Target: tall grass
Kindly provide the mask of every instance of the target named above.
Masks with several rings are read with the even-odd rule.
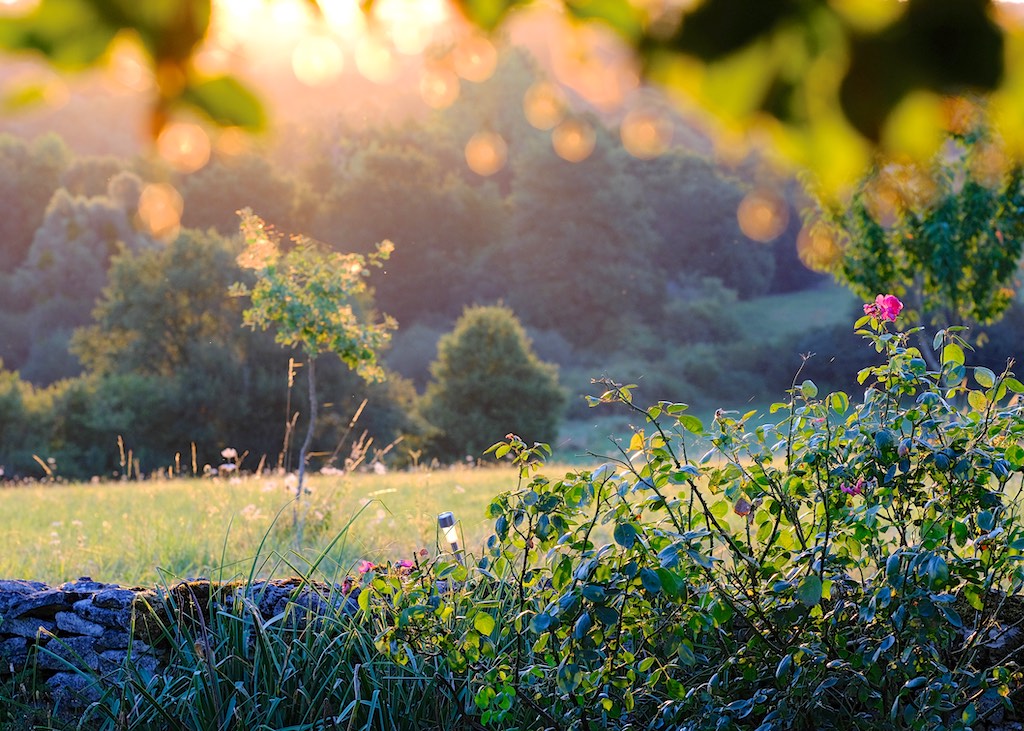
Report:
[[[38,580],[53,584],[83,576],[130,585],[152,585],[166,577],[247,575],[262,543],[261,573],[270,574],[281,556],[301,566],[358,512],[358,519],[328,559],[346,570],[359,559],[406,558],[419,549],[436,545],[436,514],[451,509],[461,521],[467,546],[478,546],[490,529],[483,516],[490,497],[515,485],[516,474],[508,468],[460,468],[440,471],[314,477],[309,484],[312,493],[303,500],[307,527],[302,546],[295,546],[289,520],[272,521],[281,510],[291,510],[291,496],[281,477],[243,478],[236,480],[179,480],[25,487],[0,491],[0,577]]]

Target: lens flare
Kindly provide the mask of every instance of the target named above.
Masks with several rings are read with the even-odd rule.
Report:
[[[177,171],[183,173],[191,173],[205,166],[210,159],[211,149],[210,139],[204,129],[198,125],[189,123],[173,123],[166,126],[161,132],[156,143],[157,153]]]
[[[737,218],[741,231],[749,238],[760,243],[767,243],[777,238],[785,229],[789,221],[788,206],[783,198],[771,191],[760,189],[748,193],[740,203],[737,212]]]
[[[470,169],[477,174],[485,177],[495,174],[504,167],[507,157],[507,144],[501,136],[493,132],[484,132],[476,133],[465,146],[465,158]]]
[[[628,152],[639,159],[651,159],[664,153],[668,148],[671,142],[673,132],[671,122],[664,113],[654,110],[636,109],[629,112],[623,120],[620,129],[620,133],[623,145]]]
[[[592,126],[583,120],[569,119],[559,124],[552,132],[552,144],[557,155],[570,162],[580,162],[586,159],[593,151],[596,141],[596,135]]]
[[[564,120],[566,104],[565,95],[557,86],[548,82],[537,82],[530,87],[525,94],[523,103],[524,113],[529,123],[537,129],[544,130],[551,129]]]
[[[425,103],[436,110],[446,108],[455,102],[460,92],[460,84],[458,76],[447,69],[425,70],[421,77],[419,87],[420,94]]]
[[[297,79],[308,86],[319,86],[334,80],[341,74],[344,66],[344,58],[341,50],[335,41],[325,36],[312,36],[303,39],[297,44],[292,54],[292,69]]]
[[[452,62],[456,73],[466,80],[479,83],[487,80],[494,72],[497,62],[497,52],[493,44],[487,39],[481,36],[471,36],[462,40],[452,51]]]
[[[360,39],[356,45],[355,54],[356,65],[361,75],[370,81],[380,84],[387,83],[393,80],[397,74],[397,65],[390,49],[379,39],[371,35],[367,35]]]
[[[184,206],[182,197],[174,187],[168,184],[159,183],[146,185],[141,194],[137,213],[139,220],[146,231],[156,238],[167,241],[175,238],[180,230],[180,223]]]
[[[825,272],[832,271],[842,256],[841,248],[832,235],[823,226],[817,225],[803,227],[798,235],[797,244],[797,251],[800,261],[808,268],[815,271]]]

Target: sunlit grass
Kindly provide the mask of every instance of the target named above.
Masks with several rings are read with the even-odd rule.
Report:
[[[289,574],[289,565],[301,569],[352,521],[344,539],[332,550],[322,569],[328,573],[347,572],[361,559],[379,561],[409,558],[422,548],[436,552],[436,514],[450,509],[460,521],[466,547],[477,552],[492,529],[484,511],[494,495],[517,486],[517,472],[503,468],[458,469],[373,475],[315,476],[301,506],[306,516],[302,547],[296,552],[293,525],[293,497],[280,477],[244,478],[236,481],[190,479],[93,485],[39,486],[0,491],[0,576],[44,581],[53,584],[83,576],[130,585],[146,585],[169,578],[199,577],[232,578],[247,576],[257,554],[261,574]]]

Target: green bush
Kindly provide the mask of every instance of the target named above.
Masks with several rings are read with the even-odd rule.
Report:
[[[931,371],[909,338],[920,334],[889,332],[885,311],[860,319],[858,330],[885,359],[858,374],[867,391],[858,405],[841,391],[823,395],[806,379],[770,408],[770,423],[748,428],[752,413],[719,412],[706,426],[681,403],[664,401],[645,409],[633,403],[634,386],[609,383],[594,404],[619,404],[640,423],[623,449],[598,467],[549,478],[540,470],[548,448],[511,435],[487,450],[519,466],[519,485],[493,499],[488,511],[496,529],[479,557],[419,554],[392,567],[368,567],[359,579],[331,577],[325,618],[296,626],[297,605],[266,622],[248,600],[215,607],[201,637],[184,625],[165,628],[175,661],[155,675],[131,667],[96,679],[104,693],[85,719],[102,728],[329,728],[400,730],[429,728],[675,730],[981,729],[1019,699],[1024,680],[1016,658],[1024,644],[1016,637],[1024,610],[1024,528],[1016,501],[1024,472],[1024,385],[1010,373],[965,365],[965,343],[954,330],[939,331],[932,344],[942,368]],[[698,439],[713,446],[703,454],[693,451]]]
[[[479,455],[498,438],[510,432],[541,442],[553,441],[566,396],[558,385],[556,367],[540,361],[533,352],[531,344],[514,313],[504,306],[479,306],[466,309],[452,332],[443,336],[438,345],[438,358],[431,366],[432,378],[421,403],[421,414],[436,431],[433,441],[433,450],[438,457],[450,460]]]

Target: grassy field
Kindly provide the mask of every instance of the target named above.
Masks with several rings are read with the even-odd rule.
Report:
[[[828,283],[815,289],[756,298],[736,303],[732,308],[741,325],[740,338],[750,340],[761,340],[767,334],[776,339],[824,326],[851,324],[857,315],[859,299],[848,290],[835,283]]]
[[[52,584],[83,576],[130,585],[144,585],[168,579],[201,576],[231,578],[247,576],[258,556],[259,574],[289,575],[301,570],[341,532],[346,533],[322,567],[327,574],[346,573],[361,559],[379,561],[409,558],[419,549],[437,550],[436,515],[450,509],[460,521],[468,549],[477,551],[492,529],[484,514],[492,496],[517,486],[517,473],[508,468],[460,469],[312,478],[312,493],[304,498],[305,530],[301,548],[296,552],[292,498],[281,477],[133,482],[105,484],[27,487],[0,491],[0,577],[39,580]],[[560,475],[559,467],[550,467],[547,474]]]

